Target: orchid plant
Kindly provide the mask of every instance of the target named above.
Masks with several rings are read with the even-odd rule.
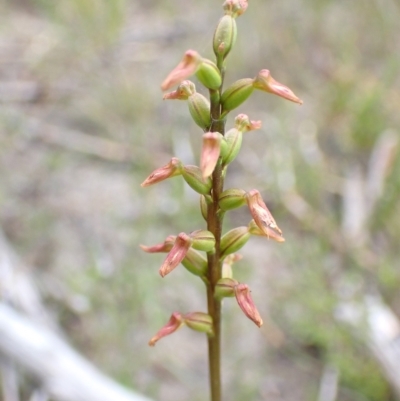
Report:
[[[141,246],[144,251],[149,253],[162,252],[168,253],[158,273],[164,278],[180,264],[204,282],[207,294],[207,312],[197,311],[186,313],[174,312],[165,326],[161,328],[149,342],[152,347],[157,341],[184,326],[206,334],[208,339],[209,373],[211,401],[221,401],[221,375],[220,371],[221,345],[221,302],[223,298],[234,297],[244,314],[259,327],[264,323],[252,299],[249,288],[246,284],[238,282],[233,276],[232,265],[242,257],[236,252],[244,246],[252,235],[261,236],[284,243],[282,232],[262,198],[259,191],[255,189],[248,191],[236,188],[224,189],[224,182],[229,166],[236,158],[242,145],[243,133],[261,128],[261,122],[250,120],[246,114],[236,115],[234,127],[226,131],[226,116],[248,99],[254,90],[269,92],[299,104],[303,103],[289,88],[273,79],[269,70],[263,69],[253,78],[244,78],[233,83],[227,89],[223,89],[227,57],[234,46],[237,34],[236,18],[243,14],[248,6],[247,0],[226,0],[223,4],[224,15],[219,21],[213,36],[213,47],[215,62],[205,58],[193,50],[187,50],[181,61],[170,73],[161,85],[163,92],[177,86],[176,90],[165,94],[164,99],[176,99],[186,101],[193,120],[204,131],[199,166],[185,165],[177,158],[173,157],[170,162],[152,172],[141,185],[146,187],[176,176],[182,176],[185,182],[200,195],[200,210],[207,226],[191,232],[168,236],[162,243],[152,246]],[[247,205],[252,218],[248,225],[234,228],[224,234],[222,228],[224,216],[228,211]],[[196,91],[196,84],[186,79],[193,75],[209,91],[209,99]]]

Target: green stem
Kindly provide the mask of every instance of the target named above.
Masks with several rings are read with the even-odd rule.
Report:
[[[214,332],[214,336],[208,338],[209,370],[209,374],[211,397],[211,401],[221,401],[221,301],[214,298],[214,291],[216,283],[221,277],[220,246],[220,242],[222,234],[222,223],[223,217],[219,212],[218,200],[223,189],[223,178],[221,161],[219,162],[214,171],[212,177],[212,203],[208,206],[207,223],[207,227],[214,235],[216,242],[215,249],[215,253],[208,254],[208,278],[209,284],[207,288],[207,294],[208,314],[213,317]],[[225,122],[220,120],[220,91],[210,91],[211,110],[212,124],[209,131],[214,132],[219,132],[224,135],[225,127]]]

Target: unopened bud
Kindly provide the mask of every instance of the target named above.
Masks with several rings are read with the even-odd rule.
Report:
[[[239,283],[235,280],[231,278],[222,278],[220,279],[219,279],[215,286],[214,292],[214,296],[218,299],[221,299],[227,297],[231,297],[235,296],[235,291],[234,289]]]
[[[210,107],[210,103],[208,99],[200,93],[196,92],[188,98],[188,103],[189,111],[195,123],[204,130],[206,130],[210,127],[211,123]]]
[[[230,164],[237,156],[241,148],[242,142],[242,132],[235,128],[232,128],[226,133],[224,137],[226,145],[227,146],[223,146],[221,154],[223,163],[224,166]]]
[[[176,238],[175,242],[173,246],[159,270],[160,275],[163,277],[169,273],[179,265],[185,257],[191,245],[192,241],[188,235],[184,233],[180,233]]]
[[[220,250],[221,248],[221,258],[226,256],[237,251],[245,245],[250,237],[250,233],[249,232],[248,227],[237,227],[227,232],[221,239]]]
[[[180,160],[176,158],[172,158],[170,162],[166,165],[157,169],[151,173],[141,185],[142,187],[146,187],[155,184],[164,180],[168,178],[176,176],[181,174],[181,164]]]
[[[255,323],[260,328],[263,323],[261,317],[254,303],[250,294],[250,290],[246,284],[238,284],[235,288],[235,295],[238,303],[240,307],[247,317]]]
[[[280,83],[273,79],[271,75],[269,70],[264,69],[260,71],[254,81],[254,88],[268,92],[279,96],[291,101],[299,104],[303,104],[303,101],[296,96],[288,87]]]
[[[220,147],[221,139],[222,135],[217,132],[209,132],[203,135],[203,144],[201,154],[200,168],[201,168],[203,179],[211,176],[217,164],[220,154]]]
[[[182,167],[182,175],[185,180],[189,186],[197,192],[201,194],[205,195],[209,194],[212,186],[212,182],[210,177],[203,179],[201,171],[199,167],[191,165],[187,165]]]
[[[190,234],[190,236],[192,240],[192,247],[195,249],[206,252],[213,252],[215,247],[215,238],[213,234],[209,231],[207,230],[196,230]]]
[[[226,115],[230,111],[236,108],[242,104],[254,91],[253,82],[254,80],[250,78],[244,78],[235,82],[228,88],[222,93],[221,99],[222,111],[222,115]]]
[[[155,336],[153,336],[149,342],[149,346],[154,346],[158,340],[162,338],[171,334],[180,328],[184,323],[182,315],[178,312],[174,312],[171,316],[170,319],[166,325],[159,330]]]
[[[219,204],[220,208],[224,211],[232,210],[233,209],[238,208],[246,204],[246,193],[244,190],[240,189],[232,188],[234,189],[228,189],[222,192],[219,199]]]
[[[193,330],[200,332],[206,333],[207,335],[212,336],[213,334],[213,321],[211,316],[205,313],[201,312],[192,312],[183,316],[184,321],[187,326]]]
[[[181,263],[188,271],[197,276],[201,277],[205,276],[208,268],[207,259],[201,254],[192,248],[189,248],[184,258]]]
[[[224,258],[222,266],[222,278],[232,278],[232,264],[242,259],[242,255],[236,253],[228,255]]]
[[[202,59],[202,61],[197,69],[196,76],[203,85],[207,88],[217,90],[215,89],[219,89],[222,83],[222,79],[221,74],[216,64],[210,60],[206,59]]]
[[[277,225],[275,220],[266,205],[263,201],[261,196],[258,190],[255,189],[250,191],[246,194],[246,198],[250,212],[256,224],[263,233],[268,237],[269,229],[274,229],[277,233],[282,234],[282,232]]]
[[[236,40],[237,32],[237,27],[235,19],[232,15],[224,15],[220,20],[214,33],[213,42],[213,49],[217,59],[221,57],[222,59],[226,57],[229,53],[233,46]]]
[[[205,221],[206,220],[207,222],[208,214],[208,203],[207,199],[205,195],[201,195],[200,198],[200,205],[201,213]]]

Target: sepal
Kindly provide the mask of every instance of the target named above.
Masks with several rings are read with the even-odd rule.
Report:
[[[217,59],[224,58],[228,55],[232,48],[236,40],[237,34],[237,27],[235,19],[232,15],[224,15],[220,20],[214,33],[213,40],[213,49]]]
[[[200,312],[190,312],[183,316],[184,321],[187,326],[193,330],[205,333],[209,336],[213,336],[214,333],[213,328],[213,321],[211,316],[206,313]]]
[[[246,244],[250,237],[248,227],[241,226],[243,227],[238,227],[231,230],[226,233],[221,239],[220,247],[221,251],[221,259],[230,254],[234,253],[240,249]]]
[[[234,253],[225,257],[222,264],[222,275],[221,273],[222,278],[232,278],[233,275],[232,270],[232,264],[242,259],[243,257],[242,255],[235,253]]]
[[[188,165],[183,167],[181,172],[183,177],[189,186],[197,192],[201,194],[205,195],[209,194],[212,186],[212,181],[210,177],[203,179],[201,170],[198,166]]]
[[[216,64],[210,60],[206,59],[202,59],[202,61],[197,69],[196,76],[199,80],[206,88],[215,90],[219,89],[222,83],[222,79],[221,74]]]
[[[200,207],[201,213],[205,221],[206,220],[207,222],[208,214],[208,204],[207,200],[206,195],[201,195],[200,198]]]
[[[221,154],[223,165],[227,165],[231,163],[235,159],[239,152],[241,148],[242,142],[242,138],[243,136],[241,131],[236,128],[232,128],[225,134],[224,138],[226,145],[222,147],[223,151]]]
[[[195,123],[204,130],[206,130],[211,126],[210,103],[208,99],[200,93],[197,92],[188,97],[188,103],[189,111]]]
[[[221,98],[222,112],[222,116],[224,116],[230,111],[238,107],[253,93],[254,89],[253,85],[254,79],[248,78],[244,78],[235,82],[228,88],[223,92]]]
[[[201,277],[205,277],[208,267],[207,263],[207,259],[201,254],[197,251],[190,247],[184,258],[181,263],[189,272],[197,276]]]
[[[192,240],[192,246],[194,249],[206,252],[214,252],[215,250],[215,238],[213,234],[209,231],[207,230],[196,230],[191,233],[190,236]]]
[[[235,295],[235,287],[239,284],[238,281],[237,281],[232,278],[222,278],[217,281],[217,282],[215,286],[215,290],[214,292],[215,296],[217,299],[221,299],[227,297],[234,297]]]
[[[233,209],[238,208],[246,204],[246,192],[241,189],[231,188],[233,189],[228,189],[222,192],[219,199],[219,207],[224,211],[232,210]]]

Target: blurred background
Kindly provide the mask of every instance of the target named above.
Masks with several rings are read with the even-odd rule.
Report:
[[[206,338],[185,328],[149,349],[147,342],[175,311],[206,310],[203,283],[180,267],[163,280],[157,272],[165,254],[144,255],[138,244],[151,245],[162,242],[167,235],[205,227],[198,210],[198,196],[178,177],[144,190],[139,185],[151,172],[176,156],[187,164],[198,164],[201,131],[192,123],[184,101],[163,102],[159,85],[189,47],[212,59],[211,39],[222,10],[222,1],[146,0],[0,0],[0,224],[7,242],[23,262],[25,273],[33,277],[46,309],[76,349],[115,380],[154,399],[166,401],[203,400],[208,398]],[[290,87],[304,102],[303,107],[258,91],[228,119],[228,128],[239,111],[264,124],[261,130],[246,134],[241,153],[231,167],[226,187],[258,188],[287,239],[283,245],[261,238],[252,238],[241,253],[245,257],[235,265],[235,278],[248,284],[265,323],[260,330],[243,315],[233,299],[224,302],[223,369],[225,400],[391,401],[400,399],[400,376],[384,358],[398,353],[400,304],[400,226],[399,87],[400,47],[399,34],[400,2],[396,0],[347,1],[321,0],[251,0],[247,12],[238,19],[238,41],[228,60],[226,84],[268,68],[274,78]],[[250,215],[242,208],[227,215],[225,230],[248,223]],[[21,369],[20,387],[25,388],[33,380]],[[376,341],[389,347],[382,355]]]

